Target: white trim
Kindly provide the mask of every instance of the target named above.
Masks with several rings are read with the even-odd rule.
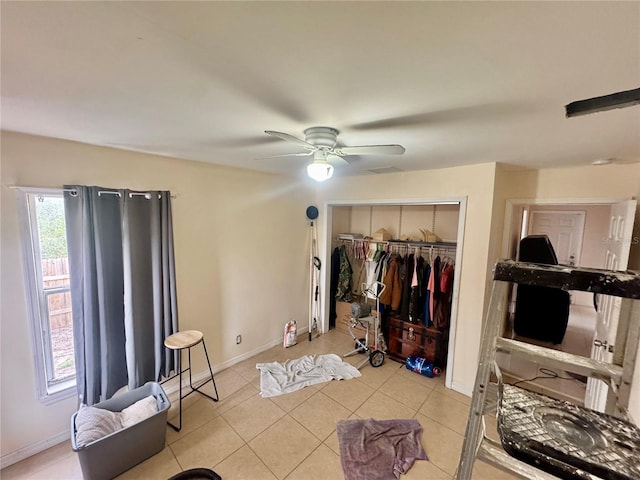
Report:
[[[454,277],[451,307],[447,361],[447,368],[445,374],[445,387],[455,389],[452,374],[455,357],[455,353],[458,311],[460,286],[463,246],[464,232],[466,221],[467,198],[465,196],[459,203],[457,244],[456,253],[456,264],[458,267],[458,272]]]
[[[556,204],[561,205],[565,204],[588,205],[606,205],[630,199],[627,197],[604,197],[602,198],[557,198],[552,199],[544,198],[506,199],[507,201],[516,204],[545,205],[548,204]]]
[[[31,343],[31,353],[35,368],[36,390],[36,396],[39,401],[45,400],[47,396],[45,368],[41,355],[39,355],[41,338],[39,315],[39,301],[34,286],[36,284],[33,245],[31,229],[30,225],[31,219],[28,206],[28,194],[36,192],[21,188],[17,192],[18,200],[17,204],[21,234],[20,239],[21,249],[23,257],[23,270],[26,295],[26,309],[29,320],[29,327]]]
[[[461,197],[448,197],[440,198],[436,197],[430,198],[391,199],[355,200],[333,201],[326,201],[324,204],[326,214],[326,207],[331,206],[349,206],[360,205],[358,206],[369,205],[375,206],[378,205],[396,206],[405,205],[459,205],[462,199],[466,200],[466,196]]]
[[[29,324],[31,343],[31,353],[35,369],[35,388],[36,398],[45,405],[49,405],[71,397],[76,394],[76,384],[74,380],[68,388],[49,389],[49,384],[47,378],[45,360],[42,353],[42,346],[44,342],[41,325],[42,319],[42,310],[37,289],[40,267],[36,261],[37,257],[34,248],[34,235],[32,226],[35,221],[35,212],[31,211],[29,205],[29,195],[42,195],[63,198],[63,188],[12,187],[16,192],[20,234],[20,242],[23,260],[23,270],[26,295],[26,308]]]
[[[626,200],[630,199],[626,197],[605,197],[603,198],[552,198],[554,199],[540,198],[508,199],[506,201],[503,231],[503,236],[501,250],[501,258],[505,259],[510,258],[509,250],[510,244],[509,240],[511,233],[513,213],[516,207],[520,206],[549,205],[577,205],[581,206],[594,205],[611,205]],[[630,198],[635,200],[635,197]]]
[[[468,397],[471,398],[473,393],[473,389],[471,388],[467,388],[462,385],[456,383],[452,383],[451,387],[448,387],[451,389]]]
[[[63,442],[70,440],[70,429],[68,429],[44,440],[41,440],[37,442],[9,453],[0,458],[0,469],[3,469],[18,462],[37,454],[54,446]]]
[[[18,191],[19,192],[30,194],[52,195],[63,196],[64,187],[41,187],[19,186],[11,186],[10,188]]]
[[[331,257],[331,238],[332,208],[343,206],[362,206],[366,205],[377,206],[383,205],[387,206],[416,205],[459,205],[456,256],[456,265],[461,269],[462,263],[463,243],[467,204],[467,196],[461,197],[390,199],[382,200],[378,199],[364,200],[333,200],[325,201],[323,205],[323,220],[321,228],[320,237],[325,243],[324,247],[324,258],[321,259],[324,265],[330,265],[328,261]],[[457,273],[454,278],[452,305],[449,333],[447,364],[445,372],[445,386],[450,389],[454,388],[452,373],[454,368],[459,292],[461,275]],[[322,332],[326,332],[325,325],[329,326],[325,313],[329,311],[329,296],[324,294],[322,312]],[[327,268],[321,270],[321,283],[325,291],[329,291],[329,278],[326,274]]]

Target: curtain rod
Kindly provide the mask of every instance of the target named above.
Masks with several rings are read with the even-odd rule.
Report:
[[[26,186],[12,185],[8,187],[13,189],[29,191],[36,192],[40,191],[42,192],[54,190],[61,190],[65,192],[70,192],[73,196],[77,196],[77,190],[74,188],[43,187],[34,187]],[[131,191],[133,192],[129,192],[129,197],[132,198],[135,196],[143,196],[148,199],[151,199],[151,192]],[[111,194],[121,196],[121,193],[118,191],[104,190],[101,190],[97,192],[100,197],[103,194]],[[173,194],[169,196],[173,199],[177,198],[177,196]]]

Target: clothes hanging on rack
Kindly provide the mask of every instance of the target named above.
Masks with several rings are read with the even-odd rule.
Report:
[[[423,281],[425,286],[424,293],[423,316],[423,324],[428,327],[433,326],[432,316],[430,311],[431,293],[429,289],[428,290],[428,285],[431,274],[432,266],[427,262],[425,262],[425,266],[423,272]]]
[[[444,262],[439,255],[434,258],[432,266],[423,256],[412,253],[397,259],[399,278],[399,289],[401,290],[399,310],[391,304],[391,311],[396,311],[401,319],[413,323],[420,323],[426,326],[434,326],[440,330],[444,330],[448,328],[450,320],[454,272],[454,261],[448,256]],[[396,288],[393,282],[393,276],[385,277],[385,283],[390,292],[381,298],[381,303],[388,305],[392,298],[392,293]],[[390,267],[390,272],[394,271]]]
[[[335,296],[336,300],[347,302],[352,302],[351,281],[353,272],[347,253],[346,245],[341,245],[339,252],[340,264],[338,279],[337,290]]]
[[[389,316],[394,315],[407,322],[426,325],[442,331],[448,329],[450,321],[455,262],[449,255],[451,251],[455,251],[455,245],[418,245],[401,242],[371,242],[367,239],[346,241],[341,239],[342,244],[334,249],[332,257],[332,283],[337,277],[335,295],[332,289],[332,300],[350,302],[362,294],[367,298],[374,298],[374,292],[362,293],[361,284],[372,285],[377,281],[385,284],[386,289],[380,294],[381,325],[386,337]]]
[[[431,320],[437,328],[437,323],[435,317],[435,304],[439,301],[440,297],[440,266],[441,261],[440,256],[436,256],[434,260],[432,265],[431,274],[428,287],[430,291],[430,305],[429,305]]]
[[[434,306],[434,317],[433,322],[436,328],[443,330],[449,327],[451,312],[451,307],[453,284],[454,269],[453,265],[445,262],[443,264],[440,275],[439,290],[439,297]]]
[[[392,311],[398,311],[400,306],[402,291],[402,285],[399,272],[400,268],[401,258],[397,253],[392,253],[389,258],[386,275],[383,278],[383,283],[387,286],[380,297],[380,304],[389,305]]]
[[[409,321],[409,309],[411,293],[411,284],[413,276],[413,271],[415,267],[415,259],[413,253],[406,256],[403,266],[400,271],[401,279],[403,287],[402,288],[402,293],[400,311],[400,317],[405,321]]]
[[[409,321],[413,323],[422,323],[423,316],[424,298],[423,272],[424,268],[424,259],[422,256],[418,256],[414,262],[414,272],[411,284],[409,307]]]
[[[329,330],[335,327],[337,317],[336,302],[336,296],[338,285],[340,269],[340,250],[337,246],[333,251],[331,256],[330,275],[330,286],[329,299],[330,303],[329,310]]]

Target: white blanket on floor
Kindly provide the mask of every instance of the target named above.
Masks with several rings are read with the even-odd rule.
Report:
[[[256,368],[261,371],[261,397],[270,397],[292,392],[310,385],[326,382],[335,379],[339,380],[355,378],[361,376],[360,372],[350,364],[341,360],[337,354],[326,354],[324,355],[306,355],[298,359],[288,360],[284,363],[274,362],[257,364]]]

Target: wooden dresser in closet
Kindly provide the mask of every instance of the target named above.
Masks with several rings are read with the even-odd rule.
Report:
[[[404,321],[400,318],[392,315],[389,319],[388,350],[388,356],[397,361],[405,363],[406,358],[410,355],[417,355],[425,358],[441,368],[445,368],[446,364],[448,337],[448,332],[439,330],[434,327],[427,327],[421,324]]]

